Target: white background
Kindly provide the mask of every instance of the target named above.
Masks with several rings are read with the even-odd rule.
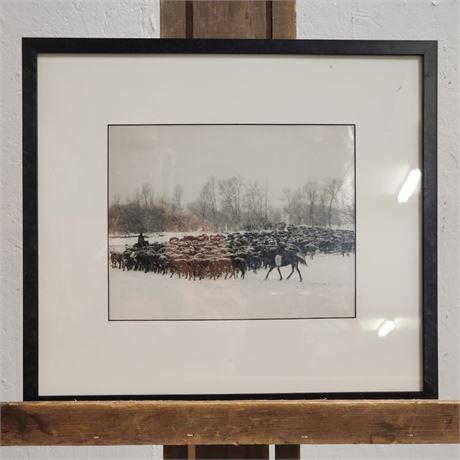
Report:
[[[363,1],[347,2],[300,1],[298,7],[298,22],[299,38],[363,38],[436,39],[440,41],[439,200],[440,266],[440,395],[442,399],[459,398],[458,336],[459,272],[458,229],[459,165],[456,129],[458,125],[457,69],[458,65],[458,10],[455,1]],[[21,262],[21,197],[20,193],[21,173],[20,118],[20,36],[158,36],[158,7],[156,3],[111,1],[81,2],[20,2],[2,2],[1,68],[2,72],[2,194],[1,272],[2,342],[2,400],[21,399]],[[451,446],[309,446],[303,448],[303,456],[322,458],[455,458],[459,448]],[[8,458],[119,458],[161,458],[150,447],[122,448],[32,448],[4,449],[2,453]]]

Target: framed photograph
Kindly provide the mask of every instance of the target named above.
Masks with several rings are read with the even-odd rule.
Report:
[[[108,125],[108,239],[110,262],[108,272],[109,286],[108,321],[231,320],[333,318],[356,318],[355,285],[355,211],[354,201],[355,125],[220,124],[178,125]],[[302,285],[291,281],[303,282],[302,271],[307,278]],[[150,273],[155,276],[143,277],[139,273]]]
[[[260,399],[315,398],[437,398],[437,188],[436,169],[437,121],[437,42],[427,41],[196,40],[24,38],[23,43],[24,249],[24,399]]]

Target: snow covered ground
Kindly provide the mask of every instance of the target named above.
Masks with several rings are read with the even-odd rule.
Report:
[[[109,268],[110,320],[177,320],[198,319],[205,320],[228,319],[270,319],[328,317],[353,317],[355,313],[354,255],[347,256],[322,254],[307,260],[308,266],[300,266],[304,282],[299,282],[298,274],[294,273],[290,280],[279,281],[278,273],[274,270],[267,281],[263,280],[267,271],[249,272],[245,279],[189,280],[155,274]],[[126,243],[130,245],[137,240],[133,238],[110,238],[110,249],[122,249]],[[290,266],[281,268],[284,279],[290,272]],[[153,239],[163,241],[168,240],[171,235],[166,234]]]

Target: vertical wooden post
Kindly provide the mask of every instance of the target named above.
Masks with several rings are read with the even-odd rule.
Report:
[[[296,0],[288,0],[161,0],[160,7],[160,16],[161,38],[234,38],[257,39],[296,39]],[[189,460],[220,459],[269,459],[269,445],[198,445],[196,446],[164,446],[164,459],[185,459]],[[277,445],[275,449],[276,459],[300,459],[300,445]]]
[[[269,445],[215,445],[177,446],[165,445],[163,448],[163,458],[166,460],[195,460],[238,459],[269,460]],[[285,451],[281,450],[276,458],[283,459],[297,459],[301,457],[286,456]]]
[[[160,32],[161,38],[186,38],[186,0],[160,0]]]
[[[272,5],[272,39],[296,39],[296,0],[274,0],[270,2]]]
[[[225,38],[270,39],[296,39],[296,0],[160,0],[160,20],[161,38]]]
[[[271,18],[267,18],[267,6],[269,2],[262,0],[243,1],[237,0],[225,0],[213,1],[201,0],[193,2],[193,38],[252,38],[256,39],[272,38],[267,36],[267,23],[271,23]]]
[[[275,456],[276,460],[296,460],[300,459],[300,445],[296,444],[287,444],[283,445],[275,445]]]

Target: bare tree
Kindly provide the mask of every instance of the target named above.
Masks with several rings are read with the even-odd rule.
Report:
[[[315,221],[317,225],[324,226],[327,224],[327,204],[326,206],[327,200],[327,196],[324,186],[320,187],[317,205],[315,209]]]
[[[289,223],[293,224],[298,225],[304,222],[305,208],[305,198],[302,189],[298,188],[294,192],[292,196],[291,203],[292,218],[293,220]]]
[[[343,185],[343,181],[337,178],[332,178],[334,179],[329,179],[325,182],[324,191],[325,196],[326,200],[328,221],[328,225],[331,226],[332,222],[332,213],[333,203],[337,203],[340,190],[341,190]]]
[[[292,196],[292,192],[290,188],[286,187],[282,189],[282,197],[286,204],[284,207],[285,212],[288,214],[288,222],[291,224],[293,220],[293,209]]]
[[[139,193],[138,199],[140,206],[144,207],[145,208],[150,208],[153,206],[154,200],[154,194],[153,190],[150,186],[149,184],[146,183],[142,184],[141,189]]]
[[[234,178],[235,190],[235,208],[237,209],[237,213],[238,219],[239,219],[241,212],[241,194],[243,189],[244,181],[242,177],[238,176],[238,177]]]
[[[264,196],[264,216],[265,220],[268,220],[268,211],[269,207],[268,198],[268,185],[267,180],[264,185],[264,192],[263,190]]]
[[[320,188],[318,183],[315,179],[310,179],[304,186],[304,190],[308,202],[309,220],[309,224],[313,227],[315,224],[315,210],[319,196],[320,192]]]
[[[208,220],[211,220],[213,224],[217,224],[217,208],[216,187],[216,183],[215,179],[212,175],[207,181],[202,188],[200,192],[199,199],[199,203],[201,210],[201,217]]]
[[[241,211],[241,195],[243,184],[243,179],[237,175],[230,178],[223,179],[218,182],[219,193],[222,200],[223,211],[228,213],[233,226],[237,225],[240,221]]]
[[[180,184],[176,184],[174,188],[172,200],[172,208],[176,210],[181,210],[182,206],[183,189],[181,185]]]
[[[261,217],[264,213],[264,192],[260,186],[256,181],[252,181],[246,185],[245,192],[243,198],[243,204],[246,211],[251,215],[257,217]]]

